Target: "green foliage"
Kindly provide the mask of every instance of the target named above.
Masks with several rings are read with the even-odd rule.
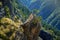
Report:
[[[1,19],[0,22],[0,38],[4,40],[9,40],[14,38],[14,36],[16,36],[12,34],[14,33],[15,34],[15,30],[16,32],[18,28],[19,25],[20,27],[21,22],[17,20],[16,21],[10,20],[12,19],[6,18],[5,17]],[[13,38],[11,38],[12,36],[13,36]]]
[[[2,6],[2,2],[0,2],[0,8]]]
[[[34,8],[33,13],[37,14],[41,11],[36,9],[35,9]]]
[[[25,21],[31,13],[28,9],[28,8],[24,6],[20,3],[17,2],[17,0],[15,0],[14,4],[16,4],[14,6],[16,15],[20,17],[19,18],[23,19],[21,20],[24,21]]]
[[[60,36],[57,36],[56,40],[60,40]]]
[[[8,6],[4,6],[6,7],[4,8],[6,13],[6,17],[10,18],[10,11]]]
[[[42,21],[42,25],[45,30],[53,36],[53,40],[60,40],[60,30],[59,30],[55,27],[52,26],[48,24],[44,21]]]

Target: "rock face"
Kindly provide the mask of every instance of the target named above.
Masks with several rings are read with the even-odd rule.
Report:
[[[19,32],[21,31],[17,31],[16,33],[15,40],[23,40],[24,34],[22,33]]]
[[[39,21],[35,15],[31,14],[27,20],[23,25],[20,25],[23,27],[24,31],[24,36],[27,37],[23,40],[27,39],[28,40],[38,40],[38,38],[41,26]]]
[[[16,40],[53,40],[53,38],[52,35],[50,35],[50,34],[42,30],[40,30],[41,29],[41,23],[39,22],[39,20],[37,20],[37,17],[35,15],[31,14],[25,23],[23,25],[20,26],[24,29],[24,32],[22,34],[20,33],[21,31],[20,32],[19,31],[16,33],[17,35],[16,35]],[[39,36],[41,36],[39,37]],[[40,38],[40,37],[42,37]]]
[[[0,23],[1,25],[0,25],[0,40],[1,38],[4,39],[5,38],[5,40],[42,40],[43,39],[43,40],[53,40],[52,36],[49,34],[39,29],[41,29],[41,24],[36,16],[32,14],[29,17],[26,22],[23,23],[22,21],[16,20],[16,21],[14,21],[9,18],[4,17],[0,20]],[[39,35],[41,38],[39,38]],[[3,37],[5,37],[3,38]],[[41,38],[43,38],[41,39]]]

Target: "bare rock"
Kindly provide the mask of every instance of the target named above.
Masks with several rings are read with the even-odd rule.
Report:
[[[38,37],[41,27],[40,21],[38,19],[35,15],[31,14],[27,20],[23,25],[20,26],[22,26],[24,30],[24,34],[27,38],[27,40],[38,40]]]

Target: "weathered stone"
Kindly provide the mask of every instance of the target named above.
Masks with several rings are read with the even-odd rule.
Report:
[[[24,30],[24,34],[27,38],[27,40],[38,40],[38,36],[40,31],[41,26],[39,21],[35,15],[31,14],[27,20],[22,26]]]

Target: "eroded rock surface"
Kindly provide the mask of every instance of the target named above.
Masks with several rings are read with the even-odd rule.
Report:
[[[20,25],[23,27],[24,31],[24,36],[23,40],[38,40],[39,34],[41,27],[41,25],[39,21],[35,15],[31,14],[27,20],[23,25]]]

